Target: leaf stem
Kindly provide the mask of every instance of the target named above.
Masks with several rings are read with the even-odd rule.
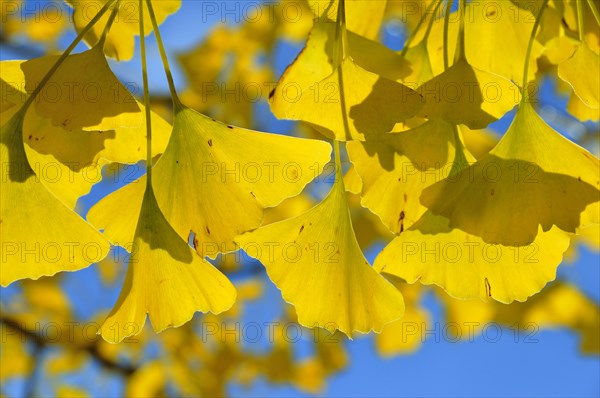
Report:
[[[342,61],[346,58],[347,44],[347,38],[345,14],[345,0],[339,0],[338,5],[338,9],[336,25],[335,42],[334,41],[335,50],[333,62],[334,68],[339,66]],[[343,180],[341,166],[340,147],[339,143],[334,136],[333,144],[336,173],[334,184],[339,182],[343,189]],[[339,80],[338,82],[340,89],[340,99],[341,111],[344,122],[345,130],[345,134],[348,135],[349,131],[346,108],[342,72],[340,68]]]
[[[339,0],[338,5],[336,26],[335,37],[335,48],[333,56],[333,65],[335,69],[347,56],[348,47],[347,40],[346,22],[345,15],[345,0]]]
[[[147,189],[152,189],[152,184],[151,180],[152,176],[152,132],[151,117],[150,100],[147,67],[147,61],[144,23],[143,0],[139,0],[139,16],[140,44],[142,69],[143,87],[145,112],[146,124],[147,151],[146,162],[146,175],[147,173],[146,185]]]
[[[336,173],[335,174],[334,184],[340,184],[341,190],[345,192],[345,188],[343,178],[343,173],[341,161],[340,148],[340,141],[333,139],[333,146],[335,166]]]
[[[592,0],[588,0],[587,2],[598,25],[600,25],[600,15],[595,5]]]
[[[445,12],[444,29],[443,35],[444,33],[443,42],[443,54],[444,68],[445,70],[449,68],[449,53],[448,49],[449,45],[448,41],[449,31],[449,19],[452,7],[454,0],[447,0]]]
[[[155,14],[153,8],[151,0],[146,0],[147,6],[151,20],[156,37],[159,50],[165,73],[168,83],[174,107],[176,110],[182,107],[182,104],[178,97],[175,86],[168,59],[162,39]]]
[[[423,38],[423,41],[427,41],[429,37],[435,21],[435,17],[437,14],[440,7],[443,3],[443,0],[439,0],[439,1],[436,6],[431,19],[429,22],[427,29]]]
[[[584,42],[585,39],[584,34],[583,13],[583,9],[582,2],[584,0],[576,0],[577,17],[578,23],[578,28],[579,38],[580,42]]]
[[[542,4],[539,12],[534,24],[528,45],[525,60],[523,76],[522,92],[522,96],[521,103],[524,103],[529,96],[528,89],[528,78],[529,66],[533,45],[540,22],[544,11],[547,5],[549,0],[544,0]]]
[[[455,62],[459,60],[466,60],[465,32],[465,24],[466,4],[466,0],[459,0],[459,8],[458,12],[460,13],[459,18],[460,18],[458,39],[456,52],[455,57]]]
[[[434,20],[434,15],[438,8],[442,1],[443,0],[433,0],[428,6],[425,12],[414,29],[412,33],[405,42],[404,47],[399,56],[404,57],[409,48],[427,17],[434,7],[432,7],[436,4],[434,14],[431,19]],[[428,26],[426,34],[430,31],[431,22]],[[427,40],[425,35],[423,40]]]
[[[32,93],[27,99],[19,111],[23,116],[41,91],[61,65],[89,31],[100,19],[107,11],[116,0],[109,0],[81,31],[73,41],[61,55],[55,63],[42,79]]]
[[[99,46],[103,48],[107,37],[110,30],[117,15],[120,3],[120,0],[117,0],[109,18],[109,19],[106,24],[101,36],[97,44]]]

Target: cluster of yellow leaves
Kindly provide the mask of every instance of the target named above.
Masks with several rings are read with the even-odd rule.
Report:
[[[418,287],[405,288],[406,297],[381,274],[443,287],[453,298],[492,298],[503,303],[526,300],[555,278],[556,269],[575,234],[598,230],[599,216],[600,163],[596,157],[560,135],[543,121],[515,81],[534,82],[542,56],[555,67],[555,74],[570,85],[573,111],[578,118],[598,120],[598,32],[583,32],[581,41],[568,37],[583,27],[569,21],[577,11],[571,2],[550,7],[528,57],[527,44],[536,14],[507,2],[468,3],[451,24],[431,15],[419,23],[406,50],[397,54],[376,40],[388,8],[386,1],[309,1],[302,6],[316,17],[304,49],[284,73],[269,96],[272,112],[279,118],[301,121],[346,148],[352,167],[342,178],[340,150],[336,149],[335,180],[328,195],[312,208],[300,202],[303,212],[271,223],[265,221],[264,210],[296,198],[329,162],[331,146],[322,141],[283,136],[234,127],[197,112],[194,108],[246,125],[253,110],[249,103],[223,107],[222,86],[207,93],[206,81],[246,83],[271,79],[271,68],[256,63],[256,52],[271,52],[278,36],[302,37],[309,27],[310,17],[293,26],[286,19],[216,29],[199,49],[181,59],[192,86],[182,97],[189,107],[174,99],[173,127],[153,113],[152,178],[142,177],[101,200],[88,213],[89,224],[70,209],[102,178],[102,168],[110,163],[135,163],[142,159],[146,147],[145,110],[111,72],[105,56],[127,61],[133,56],[139,18],[151,19],[147,9],[140,13],[138,1],[119,0],[114,25],[107,31],[108,12],[84,37],[92,49],[67,57],[49,83],[69,90],[56,101],[44,87],[29,110],[20,108],[59,57],[49,56],[27,61],[5,61],[2,66],[2,163],[11,165],[3,169],[2,244],[12,258],[2,265],[2,286],[18,280],[77,270],[105,258],[111,244],[127,248],[132,253],[120,297],[101,328],[103,338],[114,343],[141,332],[148,315],[156,332],[187,323],[196,311],[220,314],[235,305],[236,289],[226,276],[205,258],[240,249],[261,261],[285,300],[294,305],[300,325],[336,329],[352,337],[355,332],[379,331],[398,318],[427,319],[416,303]],[[361,250],[372,238],[362,227],[375,229],[372,219],[352,217],[357,198],[347,198],[347,191],[360,195],[360,204],[375,214],[395,237],[370,267]],[[517,113],[508,131],[497,145],[479,131],[517,107]],[[85,9],[100,9],[107,0],[73,2],[75,28],[81,33],[91,20]],[[153,8],[158,24],[180,7],[180,1],[159,1]],[[28,261],[24,249],[59,246],[57,257]],[[47,164],[59,169],[60,178],[52,181],[42,172]],[[87,98],[89,84],[100,88],[93,102]],[[316,373],[325,372],[311,361],[302,365]],[[144,372],[153,375],[162,368],[149,365]],[[591,13],[586,7],[585,26],[592,25]],[[251,167],[257,178],[239,175]],[[568,22],[553,31],[558,17]],[[446,89],[459,87],[454,98]],[[290,101],[290,87],[299,95]]]
[[[327,14],[316,21],[303,50],[282,76],[272,98],[272,112],[280,118],[302,120],[326,136],[346,143],[353,169],[347,176],[352,191],[361,193],[363,205],[378,215],[386,226],[398,235],[380,254],[374,264],[375,270],[410,281],[441,285],[450,295],[461,298],[492,298],[505,303],[525,300],[553,279],[572,236],[588,227],[597,232],[600,179],[598,159],[549,127],[535,112],[529,94],[524,98],[514,80],[529,82],[536,77],[537,61],[545,47],[537,40],[532,41],[530,56],[526,49],[536,15],[509,3],[488,2],[475,12],[480,3],[461,4],[460,17],[448,28],[450,40],[443,40],[445,20],[432,18],[417,31],[411,47],[399,55],[378,47],[377,43],[352,32],[353,2],[347,1],[347,13]],[[353,282],[361,267],[345,268],[362,257],[347,241],[346,233],[353,237],[352,226],[346,221],[342,184],[338,180],[325,200],[301,216],[273,224],[241,237],[239,242],[268,242],[280,237],[306,251],[316,242],[336,248],[335,256],[295,261],[262,253],[258,256],[287,301],[295,305],[301,323],[323,325],[324,319],[335,322],[340,329],[351,336],[351,324],[369,320],[357,331],[381,327],[381,305],[376,302],[386,283],[375,289],[365,276],[358,287]],[[465,148],[463,136],[497,121],[518,104],[518,112],[507,133],[489,154],[482,150],[478,160]],[[565,61],[567,68],[589,71],[594,77],[579,73],[579,99],[594,107],[598,66],[589,62],[599,56],[591,50],[583,56],[576,53]],[[330,214],[331,226],[316,222],[323,214]],[[290,101],[289,90],[293,85],[301,94]],[[329,207],[334,198],[339,201],[335,214]],[[369,305],[361,298],[364,291],[373,300]],[[332,8],[344,7],[344,2],[334,2]],[[395,65],[393,77],[386,67]],[[349,291],[348,299],[341,294],[337,291]],[[317,299],[306,291],[319,292]],[[579,50],[587,51],[588,46],[582,43]]]

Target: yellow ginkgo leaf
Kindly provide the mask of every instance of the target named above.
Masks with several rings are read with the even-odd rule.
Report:
[[[139,0],[120,0],[116,3],[119,8],[113,24],[107,36],[104,51],[107,56],[123,61],[131,60],[134,53],[134,39],[139,33]],[[67,0],[67,4],[74,8],[73,17],[73,22],[77,31],[82,31],[96,15],[99,10],[106,4],[108,0]],[[160,25],[170,14],[174,13],[180,8],[181,0],[162,0],[152,2],[157,21]],[[110,16],[110,11],[102,17],[85,36],[85,40],[91,47],[99,42]],[[145,20],[150,20],[147,8],[144,7],[143,16]],[[146,36],[152,32],[152,26],[147,26],[145,32]]]
[[[68,131],[76,129],[96,130],[101,124],[104,129],[114,129],[123,125],[123,118],[127,118],[128,126],[138,126],[142,122],[136,101],[126,88],[122,85],[111,71],[100,46],[96,46],[91,49],[78,54],[69,55],[58,70],[52,76],[51,80],[47,83],[35,102],[35,109],[39,116],[46,118],[51,118],[53,125],[60,126]],[[37,86],[57,60],[59,56],[46,56],[39,58],[35,58],[21,64],[26,82],[25,88],[29,93]],[[130,119],[137,116],[134,120]]]
[[[497,144],[499,140],[498,136],[490,131],[485,129],[476,130],[472,130],[462,125],[460,129],[461,133],[461,138],[463,139],[466,149],[477,159],[481,158],[492,150]]]
[[[360,176],[353,165],[347,170],[344,176],[344,181],[345,189],[350,193],[357,195],[361,193],[363,188],[363,184]],[[349,148],[349,146],[346,147]]]
[[[138,103],[139,110],[135,113],[121,115],[103,120],[97,127],[97,131],[84,131],[80,129],[68,131],[61,126],[54,125],[51,118],[46,118],[39,115],[34,107],[29,109],[26,114],[23,129],[23,138],[26,144],[25,149],[31,166],[49,190],[72,209],[79,197],[89,192],[92,185],[102,180],[102,167],[109,161],[134,164],[144,157],[145,137],[145,114],[143,105]],[[27,99],[27,95],[24,91],[26,79],[22,67],[24,61],[3,61],[1,70],[3,102],[1,117],[7,121],[17,112]],[[153,143],[153,155],[162,153],[166,146],[172,126],[152,111]],[[120,181],[126,177],[122,174],[111,177]],[[116,86],[102,88],[114,90]]]
[[[353,230],[341,175],[338,175],[330,193],[322,202],[299,216],[269,225],[239,236],[236,241],[249,255],[258,259],[265,265],[269,277],[281,291],[284,299],[295,306],[299,323],[305,326],[337,329],[351,337],[355,332],[366,333],[372,330],[379,332],[385,324],[401,317],[404,311],[403,295],[373,270],[362,254]]]
[[[449,218],[449,228],[459,228],[467,233],[480,237],[487,243],[520,246],[535,242],[540,225],[543,231],[548,231],[554,225],[566,232],[575,233],[577,228],[600,221],[598,211],[600,196],[600,161],[587,151],[562,136],[546,124],[537,114],[529,102],[523,102],[507,132],[498,144],[490,153],[457,174],[427,188],[421,196],[421,203],[434,213]]]
[[[6,286],[17,280],[26,278],[37,279],[43,276],[53,275],[61,271],[74,271],[85,267],[104,258],[109,251],[109,244],[100,234],[46,189],[28,162],[22,138],[23,115],[21,111],[8,120],[0,129],[0,158],[2,166],[2,194],[0,219],[2,254],[2,263],[0,275],[0,285]]]
[[[348,57],[342,61],[340,65],[332,65],[336,47],[335,40],[335,24],[317,21],[312,29],[304,49],[293,63],[289,65],[271,94],[271,109],[278,118],[301,120],[314,125],[325,135],[341,140],[362,139],[369,133],[390,131],[396,123],[413,116],[422,105],[420,96],[405,86],[396,82],[410,73],[407,63],[403,58],[380,44],[347,31],[347,44]],[[402,106],[391,107],[391,103],[401,103]],[[345,112],[340,112],[341,101]]]
[[[332,74],[310,86],[302,87],[298,85],[280,84],[282,92],[280,99],[273,103],[272,109],[275,115],[280,118],[305,121],[316,126],[326,135],[342,141],[351,140],[364,140],[369,134],[390,131],[396,123],[403,121],[415,115],[422,106],[420,95],[405,86],[374,74],[360,67],[352,59],[347,58],[336,68]],[[290,97],[293,88],[298,89],[296,97]]]
[[[375,40],[378,38],[383,20],[387,4],[387,0],[345,0],[345,12],[347,24],[347,29],[359,35]],[[338,8],[339,0],[308,0],[309,5],[316,17],[329,19],[331,25],[331,21],[335,21],[338,13]]]
[[[591,121],[597,122],[600,118],[600,109],[594,109],[586,105],[581,99],[578,95],[573,92],[570,96],[567,105],[567,111],[572,115],[582,122]]]
[[[499,76],[478,69],[470,65],[465,58],[460,58],[457,62],[441,74],[421,85],[417,90],[423,97],[425,104],[419,113],[420,116],[430,119],[436,119],[441,118],[453,124],[463,124],[473,129],[481,129],[501,117],[517,105],[521,98],[518,87],[511,82]]]
[[[527,46],[535,16],[539,12],[537,8],[531,7],[518,7],[509,2],[489,0],[484,0],[480,2],[470,2],[467,6],[465,23],[466,49],[469,60],[475,67],[488,72],[492,72],[512,81],[523,82],[523,66],[526,61]],[[544,48],[538,43],[534,41],[528,67],[528,76],[533,79],[537,71],[537,59]]]
[[[569,236],[555,227],[545,232],[540,228],[530,245],[514,246],[488,243],[477,236],[450,226],[447,218],[427,212],[420,220],[393,240],[378,256],[374,266],[377,271],[397,276],[410,283],[418,281],[426,285],[435,284],[442,287],[453,297],[464,299],[479,298],[484,299],[491,298],[504,303],[509,303],[515,300],[524,301],[530,296],[540,291],[547,283],[555,278],[556,270],[569,244]]]
[[[235,301],[236,293],[234,287],[224,275],[208,262],[198,256],[168,223],[159,208],[152,189],[146,189],[136,229],[128,271],[120,296],[115,306],[101,327],[100,332],[103,338],[109,342],[120,342],[125,338],[140,333],[148,315],[155,331],[160,332],[170,327],[178,327],[191,319],[196,311],[220,313],[230,308]]]
[[[94,163],[100,163],[102,158],[108,161],[123,163],[135,163],[144,158],[145,134],[145,107],[136,101],[109,69],[104,69],[103,74],[105,83],[114,80],[114,85],[100,87],[95,81],[92,85],[102,91],[108,91],[113,95],[118,92],[126,103],[134,102],[136,111],[132,113],[124,112],[118,106],[111,108],[119,115],[109,118],[105,111],[96,110],[97,116],[102,121],[90,131],[80,128],[69,131],[61,125],[54,125],[52,115],[47,118],[37,111],[36,107],[27,111],[23,131],[25,144],[41,154],[53,155],[59,162],[69,166],[73,171],[79,171]],[[26,100],[27,96],[24,89],[27,83],[38,79],[39,70],[34,68],[34,75],[25,75],[32,68],[31,61],[2,61],[1,71],[3,94],[6,111],[2,110],[2,118],[10,118]],[[172,127],[156,113],[152,112],[151,116],[153,132],[153,156],[162,153],[166,146]],[[72,99],[77,86],[81,96],[85,96],[81,90],[81,84],[72,83],[70,78],[61,85],[66,90],[60,94],[67,95],[67,87],[72,86]],[[38,58],[45,68],[52,66],[47,64],[49,57]],[[57,79],[51,79],[48,91],[52,91],[53,83]],[[109,102],[114,101],[115,97],[102,97]],[[44,90],[38,104],[49,98],[44,98]],[[11,108],[8,104],[19,105]],[[72,108],[75,100],[68,106]],[[87,57],[93,51],[89,50]],[[84,103],[84,107],[90,105]]]
[[[576,94],[587,107],[594,109],[600,109],[600,79],[598,71],[600,70],[600,56],[595,52],[583,41],[577,48],[572,56],[558,66],[558,76],[563,80],[570,84]]]
[[[321,21],[316,21],[309,35],[304,48],[293,63],[288,66],[278,82],[278,86],[271,95],[273,104],[275,108],[279,102],[284,106],[289,102],[293,102],[300,93],[296,94],[293,90],[308,89],[317,82],[324,79],[335,71],[333,60],[335,49],[335,36],[336,26],[331,23],[325,23]],[[356,34],[347,30],[348,51],[354,62],[363,69],[391,80],[398,81],[407,76],[410,72],[408,62],[401,56],[380,43]]]
[[[404,56],[410,63],[411,73],[403,78],[402,79],[403,83],[412,88],[417,88],[434,77],[431,64],[427,50],[426,41],[421,41],[420,43],[407,49]]]
[[[299,194],[307,183],[318,176],[329,159],[331,147],[325,142],[264,133],[235,127],[221,123],[189,109],[179,109],[176,114],[172,136],[165,152],[156,164],[153,172],[156,196],[160,207],[171,225],[183,239],[187,240],[192,231],[195,235],[195,243],[199,254],[214,257],[217,253],[235,250],[232,239],[239,234],[259,226],[263,216],[263,208],[275,206],[284,199]],[[144,184],[142,180],[121,189],[103,200],[91,209],[87,219],[106,232],[113,243],[129,243],[135,227],[135,218],[127,215],[117,221],[113,215],[115,210],[124,207],[138,215]]]
[[[538,11],[533,5],[526,7],[519,7],[510,2],[489,0],[467,2],[464,21],[465,27],[465,50],[470,64],[479,70],[499,75],[508,80],[522,82],[527,46],[533,24]],[[434,20],[427,45],[429,53],[430,63],[435,77],[445,71],[444,60],[444,17]],[[450,60],[454,59],[460,22],[457,13],[452,13],[449,19],[448,55]],[[543,47],[539,42],[534,42],[528,68],[529,79],[533,79],[537,70],[537,65],[536,61],[543,51]],[[512,96],[513,92],[503,94]]]
[[[394,233],[400,233],[414,223],[425,213],[426,209],[419,200],[422,191],[427,187],[449,176],[456,162],[462,161],[463,143],[457,142],[458,134],[457,128],[442,119],[429,121],[416,128],[402,132],[378,134],[362,142],[348,142],[347,147],[349,157],[362,181],[362,193],[361,204],[379,216],[385,225]],[[457,144],[461,153],[457,155]]]

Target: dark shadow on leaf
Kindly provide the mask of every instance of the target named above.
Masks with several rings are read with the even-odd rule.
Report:
[[[87,51],[69,56],[40,92],[32,109],[41,117],[52,119],[52,124],[76,133],[76,130],[99,125],[104,118],[113,117],[123,113],[139,113],[141,122],[141,114],[139,106],[130,92],[120,83],[111,70],[101,49],[95,47]],[[21,64],[21,68],[25,78],[25,87],[28,93],[32,92],[39,84],[58,58],[57,55],[31,59]]]
[[[437,159],[448,159],[448,144],[454,144],[453,130],[444,131],[445,128],[453,128],[442,121],[429,121],[417,127],[406,131],[395,133],[382,133],[371,136],[367,136],[365,141],[360,143],[370,157],[377,157],[382,168],[390,172],[396,167],[394,160],[395,155],[406,157],[411,161],[413,168],[422,172],[431,169],[438,169],[446,166],[446,162],[440,163]]]
[[[191,248],[177,233],[165,218],[159,207],[153,192],[147,189],[144,197],[135,237],[142,240],[148,244],[152,250],[157,250],[161,249],[167,251],[172,258],[177,261],[190,264],[193,260],[193,254]]]
[[[486,243],[510,246],[523,246],[534,242],[540,224],[545,232],[554,225],[566,232],[574,233],[580,222],[580,216],[587,206],[600,200],[600,192],[597,187],[599,181],[587,181],[567,175],[546,172],[536,164],[519,160],[506,160],[493,155],[488,155],[480,161],[462,170],[457,174],[433,185],[424,190],[420,199],[421,203],[435,214],[449,218],[449,228],[458,228],[470,234],[481,237]]]
[[[481,129],[498,119],[481,108],[484,103],[484,95],[474,70],[465,60],[458,62],[442,73],[420,86],[416,91],[423,96],[424,105],[418,115],[428,119],[442,118],[456,125],[463,124],[473,129]],[[513,93],[501,93],[501,95],[516,95]]]
[[[374,85],[370,94],[366,97],[364,101],[350,109],[349,115],[358,131],[364,134],[370,131],[386,132],[391,131],[396,123],[401,122],[416,115],[422,105],[420,95],[407,87],[384,78],[380,77]]]

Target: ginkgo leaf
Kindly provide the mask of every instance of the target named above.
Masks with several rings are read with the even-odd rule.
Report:
[[[304,89],[327,77],[335,71],[333,60],[335,49],[335,24],[316,21],[310,32],[304,48],[292,64],[288,66],[278,82],[278,86],[273,93],[272,101],[276,103],[280,101],[287,102],[289,98],[286,90],[292,90],[286,87],[296,87]],[[363,69],[391,80],[398,81],[407,76],[411,70],[407,61],[398,54],[376,41],[365,38],[347,30],[348,51],[354,62]],[[288,94],[292,96],[292,91]]]
[[[426,43],[425,41],[421,41],[420,43],[407,49],[404,56],[406,60],[410,62],[411,73],[408,75],[402,78],[402,82],[412,88],[417,88],[434,77],[431,64],[428,53]]]
[[[570,84],[576,94],[587,107],[594,109],[600,109],[600,79],[598,71],[600,70],[600,56],[595,52],[583,41],[577,48],[572,56],[558,66],[558,76],[563,80]]]
[[[129,61],[134,55],[134,38],[139,35],[139,0],[119,0],[118,5],[119,9],[112,26],[106,38],[104,49],[106,55],[121,61]],[[99,10],[106,4],[108,0],[67,0],[67,4],[74,8],[73,22],[77,31],[81,32],[96,15]],[[152,2],[158,24],[162,23],[169,15],[174,13],[180,8],[181,0],[162,0]],[[100,19],[85,36],[85,40],[90,46],[94,46],[100,39],[110,16],[110,12],[103,15]],[[147,8],[144,7],[143,16],[146,21],[150,20]],[[147,26],[144,33],[148,35],[153,31],[152,26]]]
[[[554,226],[548,231],[543,231],[541,227],[535,236],[535,240],[528,245],[518,246],[495,244],[488,243],[479,237],[450,226],[447,218],[427,212],[420,220],[393,240],[376,258],[374,267],[377,271],[397,276],[410,283],[420,282],[426,285],[435,284],[442,287],[451,296],[462,299],[480,298],[484,299],[491,298],[504,303],[509,303],[515,300],[523,301],[539,291],[556,276],[556,269],[562,260],[562,256],[569,244],[569,236]]]
[[[348,155],[362,181],[361,204],[379,216],[385,225],[394,233],[399,233],[414,223],[425,213],[426,209],[420,202],[421,192],[427,187],[449,176],[453,170],[454,162],[462,161],[463,144],[455,141],[458,136],[457,127],[441,119],[429,121],[416,128],[407,131],[379,134],[362,142],[347,142]],[[457,157],[457,144],[461,152]]]
[[[25,148],[29,162],[47,188],[69,207],[73,208],[79,197],[88,193],[93,185],[102,179],[102,167],[110,161],[133,164],[145,157],[145,114],[143,105],[137,103],[138,111],[134,114],[123,114],[104,120],[97,127],[98,131],[85,131],[80,129],[68,131],[61,126],[53,125],[52,119],[40,116],[33,106],[26,113],[23,129],[23,138],[25,142]],[[24,61],[3,61],[1,69],[3,104],[1,116],[7,120],[17,112],[27,99],[27,94],[23,91],[26,80],[22,67]],[[153,156],[164,151],[172,128],[164,119],[152,112],[153,144]],[[102,88],[114,90],[115,86]],[[112,177],[122,179],[123,175]]]
[[[533,7],[519,7],[509,2],[488,0],[469,2],[466,6],[464,22],[465,26],[465,50],[470,64],[479,70],[499,75],[508,80],[522,82],[527,47],[531,32],[538,10]],[[439,18],[434,21],[427,43],[430,62],[434,76],[444,73],[444,18]],[[454,59],[460,22],[457,13],[453,13],[449,19],[448,55],[450,60]],[[533,79],[537,71],[537,60],[545,47],[536,41],[533,45],[528,68],[529,79]],[[512,92],[505,94],[512,96]]]
[[[344,183],[346,191],[353,194],[357,194],[357,195],[361,193],[363,188],[363,184],[360,176],[353,165],[351,166],[344,175]],[[347,150],[349,147],[347,145]]]
[[[579,43],[575,37],[570,37],[568,24],[563,23],[563,13],[558,9],[551,7],[546,7],[542,15],[540,23],[540,30],[536,37],[536,41],[542,44],[543,48],[543,56],[552,64],[557,65],[563,62],[572,56]],[[529,76],[533,77],[531,69]]]
[[[374,40],[378,38],[384,17],[387,4],[387,0],[380,0],[376,1],[368,0],[345,0],[345,11],[347,23],[347,29],[357,34]],[[308,0],[309,5],[316,17],[320,18],[324,17],[330,21],[335,21],[338,13],[338,8],[339,0]]]
[[[347,35],[349,56],[336,66],[332,64],[335,50],[335,24],[316,21],[305,47],[298,57],[286,70],[270,95],[272,112],[279,118],[301,120],[312,124],[327,136],[341,140],[362,139],[369,133],[390,131],[396,123],[414,116],[422,105],[420,96],[406,86],[396,82],[411,73],[407,63],[403,58],[378,43],[361,37],[348,31]],[[345,114],[340,112],[340,101],[344,106]],[[402,106],[390,106],[399,102]]]
[[[600,109],[596,109],[588,107],[573,91],[570,96],[567,105],[567,111],[572,115],[582,122],[591,121],[597,122],[600,118]]]
[[[50,118],[54,126],[60,126],[68,131],[75,129],[97,130],[100,125],[107,130],[114,129],[123,125],[123,119],[127,120],[127,126],[138,126],[141,122],[139,108],[134,98],[112,73],[100,46],[96,46],[91,49],[81,53],[69,55],[58,70],[52,76],[35,102],[35,109],[40,117]],[[25,88],[29,93],[37,86],[57,60],[59,56],[46,56],[27,61],[21,64],[26,81]]]
[[[369,134],[390,131],[396,123],[403,121],[415,115],[422,106],[420,95],[405,86],[367,71],[348,58],[343,61],[332,74],[308,87],[283,85],[281,99],[273,103],[272,110],[277,117],[288,119],[305,121],[319,127],[323,133],[338,140],[364,140]],[[287,92],[292,87],[301,88],[296,98],[289,98]],[[340,105],[344,109],[340,113]]]
[[[327,197],[319,204],[299,216],[265,226],[236,238],[236,242],[250,255],[263,263],[270,278],[281,291],[284,299],[295,306],[299,323],[305,326],[337,329],[351,337],[355,332],[366,333],[372,330],[381,331],[383,325],[401,317],[404,311],[402,295],[388,282],[374,271],[362,254],[353,230],[341,175]]]
[[[511,82],[499,76],[478,69],[470,65],[465,58],[462,58],[444,72],[423,84],[416,91],[422,95],[425,104],[418,115],[430,119],[442,118],[453,124],[463,124],[473,129],[480,129],[500,118],[518,104],[521,98],[518,87]]]
[[[47,190],[29,164],[22,139],[23,113],[17,113],[0,128],[0,158],[2,166],[2,193],[0,223],[2,229],[1,240],[3,256],[0,277],[0,285],[6,286],[17,280],[26,278],[37,279],[43,276],[53,275],[61,271],[73,271],[81,269],[104,258],[108,254],[109,245],[102,235],[94,229]]]
[[[534,241],[540,227],[547,232],[554,225],[566,232],[575,233],[577,228],[599,221],[598,211],[600,196],[600,161],[587,151],[562,136],[546,124],[537,114],[530,103],[524,102],[520,107],[514,120],[507,132],[495,148],[487,155],[458,174],[431,186],[424,191],[420,202],[434,213],[449,218],[449,228],[459,228],[468,233],[482,238],[485,242],[517,246],[526,245]]]
[[[284,199],[299,194],[307,183],[318,176],[329,159],[331,146],[324,142],[264,133],[235,127],[221,123],[189,109],[179,109],[175,118],[173,132],[167,148],[153,169],[156,196],[160,207],[168,221],[183,239],[187,240],[191,232],[195,233],[196,248],[201,255],[210,254],[213,258],[216,253],[235,250],[232,239],[237,235],[260,225],[263,215],[263,208],[275,206]],[[105,231],[113,243],[129,242],[135,228],[135,219],[127,215],[117,221],[112,214],[124,206],[135,214],[140,207],[144,184],[139,181],[123,188],[101,201],[91,209],[88,218],[92,223]]]
[[[512,81],[523,82],[524,65],[526,61],[527,47],[533,23],[539,10],[533,7],[521,7],[515,6],[509,2],[489,0],[484,0],[480,2],[470,2],[467,6],[465,23],[466,49],[469,61],[476,67],[487,72],[492,72]],[[531,55],[528,61],[528,75],[532,80],[537,72],[537,59],[541,54],[544,47],[534,40]]]
[[[113,96],[117,91],[128,104],[131,99],[135,104],[135,113],[122,112],[118,105],[112,108],[118,114],[109,118],[106,111],[96,110],[96,117],[103,120],[90,131],[80,129],[68,131],[61,125],[54,125],[51,118],[44,118],[35,107],[27,111],[23,130],[26,143],[41,154],[53,155],[60,162],[70,166],[74,170],[79,171],[89,165],[99,162],[103,159],[113,162],[133,164],[144,158],[146,140],[145,133],[146,123],[144,106],[135,100],[127,90],[116,78],[109,69],[104,69],[105,81],[115,80],[116,84],[100,88],[104,91],[109,91]],[[38,79],[25,74],[24,70],[31,70],[30,60],[26,62],[22,61],[2,61],[1,78],[6,102],[19,106],[7,108],[7,113],[2,112],[2,117],[10,118],[25,101],[27,96],[23,89],[28,81],[34,81]],[[163,152],[170,136],[172,126],[157,114],[151,111],[153,135],[153,156]],[[63,82],[63,88],[73,84],[70,79]],[[109,102],[117,98],[102,97]],[[42,62],[46,67],[47,57]],[[93,87],[100,87],[94,82]],[[126,105],[125,109],[134,108]],[[35,70],[35,76],[40,71]],[[58,81],[52,78],[52,82]]]
[[[155,331],[160,332],[170,327],[178,327],[191,319],[196,311],[220,313],[230,308],[235,301],[236,294],[234,286],[224,275],[208,262],[197,255],[169,224],[160,210],[152,189],[146,189],[136,230],[127,275],[118,301],[100,329],[101,336],[109,342],[115,343],[141,332],[148,315]]]

